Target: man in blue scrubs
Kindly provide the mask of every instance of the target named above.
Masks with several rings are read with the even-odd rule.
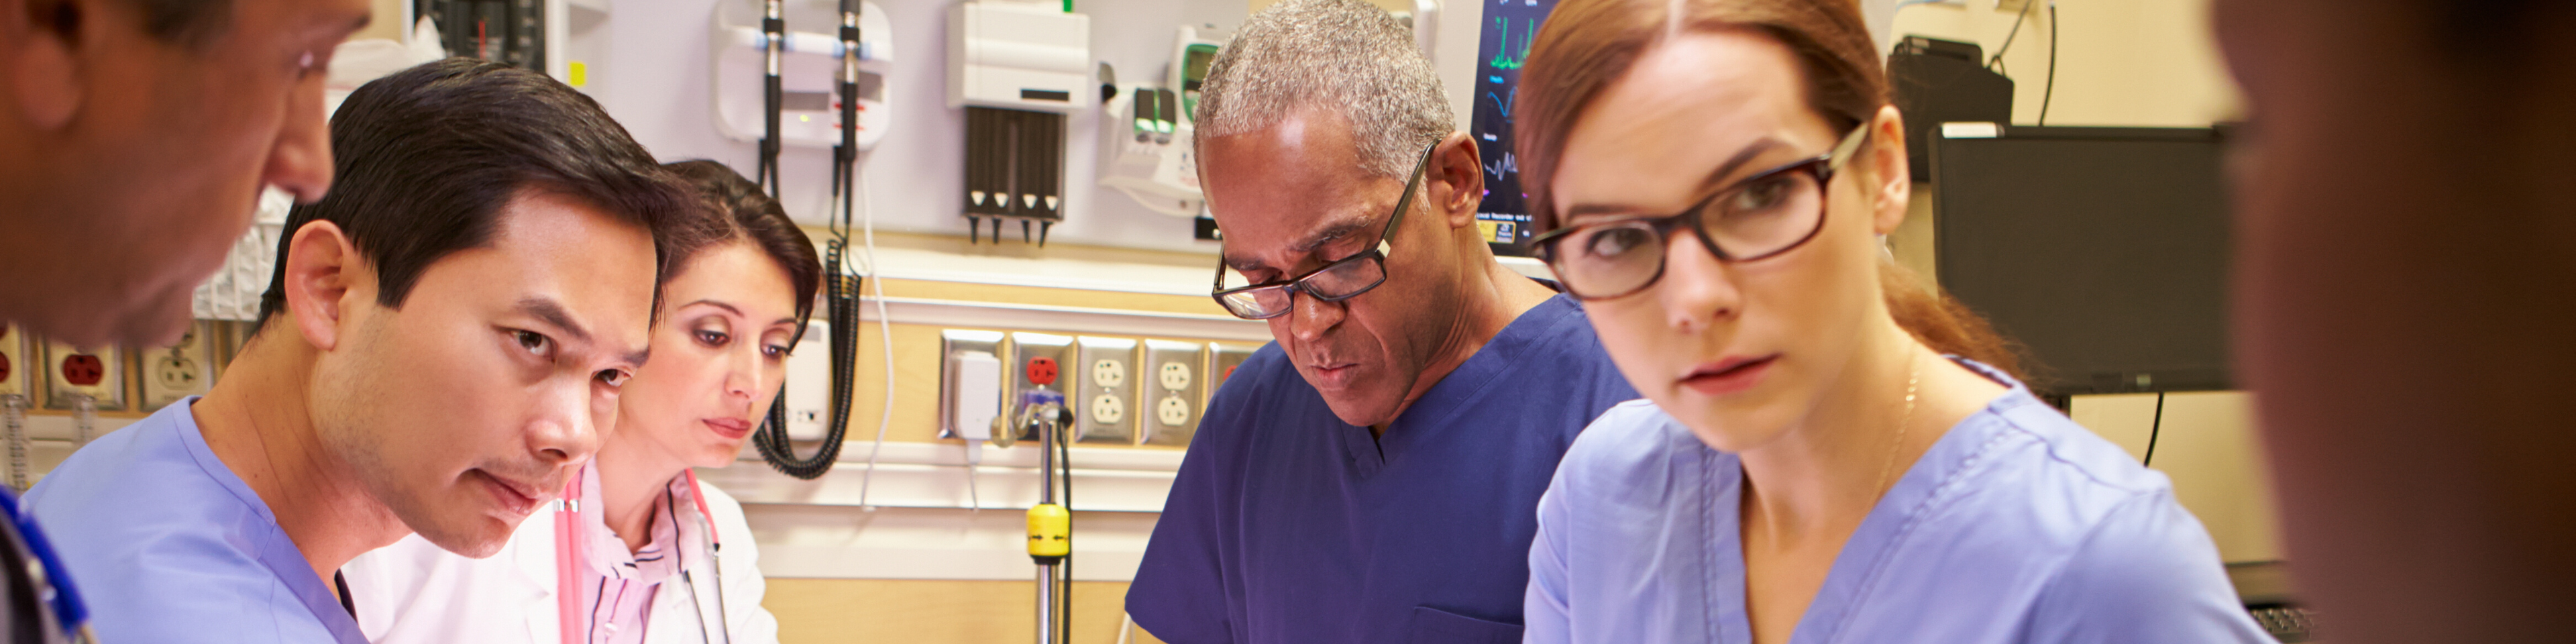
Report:
[[[1127,609],[1143,629],[1173,644],[1420,642],[1518,643],[1535,507],[1566,447],[1597,414],[1636,395],[1601,349],[1576,302],[1497,263],[1474,216],[1485,188],[1475,142],[1457,128],[1433,71],[1404,27],[1378,8],[1355,0],[1289,0],[1251,17],[1212,65],[1197,115],[1200,173],[1225,243],[1219,298],[1236,315],[1267,320],[1276,341],[1247,360],[1215,395],[1189,450],[1127,598]]]
[[[642,362],[661,264],[657,234],[695,215],[650,156],[588,98],[540,74],[486,62],[450,58],[381,78],[353,92],[330,123],[338,184],[324,199],[292,210],[257,334],[207,396],[180,403],[88,444],[50,473],[25,497],[93,608],[95,631],[107,642],[364,642],[335,570],[351,558],[415,532],[460,555],[488,556],[589,457],[616,409],[617,386]]]

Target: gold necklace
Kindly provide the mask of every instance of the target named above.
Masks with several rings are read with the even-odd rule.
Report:
[[[1897,456],[1902,450],[1903,441],[1910,426],[1916,405],[1919,380],[1919,357],[1909,357],[1909,374],[1906,392],[1904,399],[1905,408],[1896,437],[1884,462],[1874,490],[1877,494],[1884,494],[1887,490],[1887,481]]]

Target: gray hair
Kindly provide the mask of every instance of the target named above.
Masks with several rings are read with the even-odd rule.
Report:
[[[1417,46],[1412,32],[1384,10],[1359,0],[1285,0],[1252,15],[1211,63],[1194,119],[1199,139],[1249,133],[1271,128],[1301,108],[1320,107],[1347,116],[1357,141],[1359,165],[1373,175],[1402,179],[1410,175],[1424,149],[1456,131],[1454,118],[1433,67]]]

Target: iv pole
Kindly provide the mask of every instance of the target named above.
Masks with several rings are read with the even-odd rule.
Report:
[[[1057,474],[1062,428],[1072,423],[1072,414],[1063,406],[1061,394],[1041,390],[1031,392],[1026,402],[1023,426],[1035,432],[1039,437],[1040,501],[1027,512],[1028,550],[1037,567],[1037,644],[1064,644],[1069,626],[1062,611],[1064,600],[1059,594],[1065,581],[1060,569],[1070,556],[1070,513],[1064,506],[1057,503]]]

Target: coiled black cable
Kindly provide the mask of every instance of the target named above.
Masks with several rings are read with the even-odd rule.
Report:
[[[839,83],[841,142],[834,149],[831,192],[838,207],[837,217],[828,218],[832,236],[825,242],[826,298],[823,307],[828,324],[830,405],[822,443],[811,458],[797,458],[787,432],[783,385],[764,422],[751,438],[764,460],[781,473],[803,480],[818,478],[833,467],[844,444],[851,409],[860,322],[859,318],[862,277],[848,270],[849,235],[855,208],[855,169],[858,96],[855,79],[858,50],[858,0],[841,0],[844,76]],[[771,57],[766,92],[766,134],[761,149],[761,172],[773,199],[778,197],[777,162],[781,103],[777,62],[784,33],[778,0],[767,3],[771,14],[763,25]]]

